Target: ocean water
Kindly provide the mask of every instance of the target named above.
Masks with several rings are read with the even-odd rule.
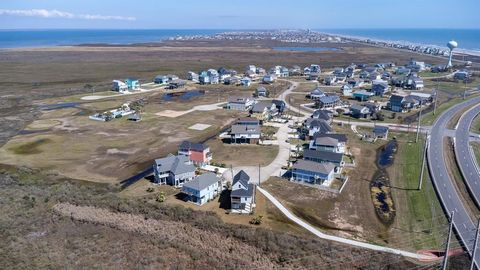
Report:
[[[36,47],[47,46],[70,45],[74,45],[92,43],[125,44],[155,42],[159,42],[175,36],[196,35],[207,35],[226,31],[224,30],[197,30],[193,29],[189,30],[159,29],[155,30],[69,30],[0,30],[0,48]]]
[[[480,51],[480,29],[316,29],[318,32],[335,34],[347,36],[351,36],[368,38],[382,40],[406,42],[413,43],[439,46],[446,47],[446,43],[452,39],[457,41],[460,49]]]

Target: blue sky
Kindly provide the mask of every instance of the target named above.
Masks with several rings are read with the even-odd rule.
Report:
[[[334,1],[312,0],[241,1],[233,0],[166,0],[162,1],[146,0],[127,1],[123,0],[0,0],[0,28],[7,29],[28,28],[93,28],[184,29],[264,29],[297,28],[325,29],[332,28],[480,28],[480,7],[479,0],[460,0],[456,1],[436,0],[338,0]]]

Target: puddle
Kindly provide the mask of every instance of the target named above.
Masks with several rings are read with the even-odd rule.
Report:
[[[381,149],[377,157],[377,162],[378,166],[382,169],[387,167],[391,165],[393,162],[394,156],[397,150],[397,145],[398,147],[396,140],[391,140]]]
[[[80,103],[76,102],[67,102],[63,103],[51,104],[45,105],[41,105],[40,108],[42,110],[47,110],[45,111],[51,110],[55,110],[69,108],[74,108]]]
[[[168,93],[163,95],[162,97],[162,101],[170,101],[176,99],[183,101],[189,100],[189,99],[197,97],[202,96],[205,94],[205,91],[201,90],[194,90],[192,91],[181,92],[173,93]]]

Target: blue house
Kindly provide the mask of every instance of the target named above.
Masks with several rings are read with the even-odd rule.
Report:
[[[405,98],[404,96],[394,95],[392,95],[389,101],[390,109],[395,112],[403,112],[405,108],[404,109]]]
[[[293,166],[291,173],[292,179],[293,180],[310,184],[322,185],[323,184],[330,184],[334,177],[334,170],[335,166],[331,163],[319,163],[311,161],[305,160],[298,160]]]
[[[209,201],[214,199],[221,191],[222,186],[221,181],[214,173],[205,173],[188,182],[184,184],[182,188],[182,192],[187,195],[188,200],[196,204],[201,205]]]
[[[372,83],[372,92],[377,96],[383,96],[385,93],[389,91],[389,86],[387,82],[382,80],[374,80]]]
[[[127,84],[128,89],[137,89],[141,86],[140,85],[138,78],[127,78],[125,81],[126,86]]]
[[[360,101],[365,101],[367,100],[374,95],[374,93],[366,91],[367,90],[358,90],[354,92],[353,91],[352,97]]]

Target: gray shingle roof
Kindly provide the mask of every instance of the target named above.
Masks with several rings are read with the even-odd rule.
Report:
[[[331,112],[327,110],[315,110],[313,114],[312,113],[312,118],[321,119],[328,121],[331,119]]]
[[[319,133],[315,133],[313,137],[314,140],[318,138],[325,137],[333,138],[339,141],[340,142],[347,142],[347,136],[344,134],[329,134]]]
[[[231,103],[235,103],[244,104],[250,99],[249,97],[233,96],[229,96],[228,98],[228,102]]]
[[[192,165],[187,163],[189,162],[189,161],[187,156],[179,155],[180,156],[171,155],[170,153],[170,155],[164,158],[158,159],[155,160],[155,163],[158,169],[158,171],[163,172],[171,172],[174,174],[181,174],[189,172],[194,172],[196,168]]]
[[[335,166],[334,164],[328,162],[326,163],[319,163],[307,160],[299,160],[293,165],[293,169],[297,169],[304,170],[312,172],[316,172],[324,174],[328,174],[332,172],[334,170]]]
[[[319,129],[319,132],[324,133],[331,132],[332,130],[332,129],[328,123],[324,120],[320,119],[316,119],[310,118],[306,120],[306,126],[310,129],[314,128],[315,127]]]
[[[319,160],[332,162],[339,163],[341,162],[343,158],[343,154],[339,153],[323,151],[313,150],[306,149],[303,155],[305,159],[317,159]]]
[[[233,197],[251,197],[253,196],[254,188],[255,188],[253,184],[248,184],[247,187],[249,189],[240,189],[232,190],[231,195]]]
[[[189,141],[183,141],[179,146],[178,148],[184,150],[205,151],[204,150],[208,148],[208,145],[201,143],[193,143]]]
[[[260,128],[258,125],[240,125],[236,124],[232,126],[230,134],[259,134],[261,133]]]
[[[184,184],[184,187],[200,191],[206,188],[207,187],[212,185],[216,183],[221,180],[213,173],[209,172],[201,175],[195,178],[195,179]]]
[[[252,111],[252,112],[256,113],[255,112],[259,113],[264,112],[265,108],[270,108],[272,106],[272,102],[264,101],[262,101],[257,103],[253,106]]]
[[[238,182],[240,182],[243,186],[247,187],[250,179],[249,175],[245,172],[246,171],[241,170],[234,176],[233,181],[233,185],[234,185]]]
[[[315,139],[315,144],[318,145],[336,146],[338,145],[339,141],[337,139],[328,137],[320,137]]]

